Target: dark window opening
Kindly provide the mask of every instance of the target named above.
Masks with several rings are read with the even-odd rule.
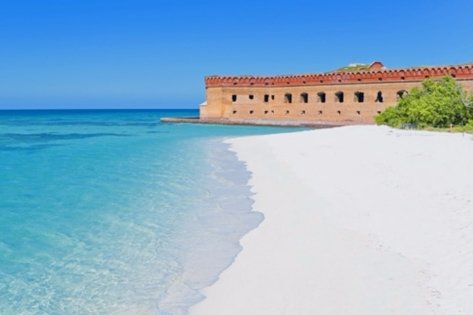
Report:
[[[320,114],[318,115],[320,115],[324,114],[323,113],[322,109],[321,111],[320,109],[318,113]]]
[[[265,103],[269,102],[269,96],[270,95],[266,94],[264,96],[264,102],[267,102]]]
[[[401,80],[405,80],[405,77],[403,76],[401,76]]]
[[[359,111],[356,111],[357,115],[361,115],[361,111],[357,110]]]
[[[288,93],[285,94],[284,102],[287,103],[292,103],[292,94]]]
[[[335,101],[339,103],[343,103],[344,101],[344,93],[340,91],[336,93],[335,94]]]
[[[341,115],[341,111],[339,109],[337,112],[338,115]]]
[[[235,110],[233,110],[233,114],[236,114],[238,112]]]
[[[362,103],[364,102],[364,93],[362,92],[355,92],[355,102]]]
[[[268,110],[266,110],[265,109],[264,114],[268,114]]]
[[[271,110],[271,113],[274,114],[274,110]]]
[[[381,114],[381,111],[377,111],[377,114]]]
[[[381,91],[378,91],[377,94],[375,102],[380,102],[380,103],[384,102],[384,98]]]
[[[384,79],[381,77],[379,77],[378,80],[381,81]]]
[[[306,110],[302,110],[301,113],[303,115],[307,114],[306,113]]]
[[[291,112],[288,110],[286,110],[286,114],[289,114]]]
[[[237,95],[232,95],[232,102],[236,102],[237,100]]]
[[[271,100],[274,100],[275,99],[275,95],[271,95]]]
[[[318,102],[323,103],[327,102],[326,101],[326,93],[322,92],[318,92],[320,93],[317,93],[318,98]]]
[[[254,95],[249,95],[249,99],[252,100],[254,99]]]
[[[308,103],[309,96],[308,93],[301,93],[300,98],[300,102],[303,103]]]
[[[405,97],[408,93],[406,90],[401,90],[397,92],[397,99],[399,100]]]
[[[252,114],[255,112],[252,110],[250,110],[249,113]]]

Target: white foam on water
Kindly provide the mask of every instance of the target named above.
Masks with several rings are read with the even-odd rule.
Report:
[[[181,233],[177,237],[179,243],[187,245],[178,261],[184,269],[178,274],[164,295],[159,299],[156,314],[165,315],[169,314],[178,315],[187,314],[188,308],[203,299],[201,290],[215,282],[221,272],[230,266],[241,249],[239,242],[242,236],[258,226],[263,219],[263,214],[252,211],[251,188],[247,185],[250,174],[229,147],[220,140],[215,140],[207,143],[207,165],[202,167],[208,171],[206,180],[203,184],[206,188],[206,194],[196,197],[195,206],[182,228]]]

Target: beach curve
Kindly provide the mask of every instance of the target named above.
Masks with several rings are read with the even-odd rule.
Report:
[[[243,249],[231,267],[222,273],[215,284],[203,291],[208,298],[191,308],[190,315],[235,314],[433,314],[473,313],[473,267],[473,199],[470,166],[473,156],[473,144],[471,135],[399,130],[374,126],[352,126],[287,134],[238,138],[230,140],[233,149],[252,173],[250,184],[255,194],[254,209],[263,213],[266,218],[259,227],[248,234],[241,241]]]

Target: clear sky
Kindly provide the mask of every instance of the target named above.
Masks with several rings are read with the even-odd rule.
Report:
[[[423,65],[457,64],[473,61],[473,0],[347,1],[336,0],[318,1],[300,0],[280,1],[244,0],[238,1],[186,0],[0,0],[0,108],[196,108],[205,96],[203,77],[212,74],[282,74],[323,72],[354,62],[382,61],[388,67]]]

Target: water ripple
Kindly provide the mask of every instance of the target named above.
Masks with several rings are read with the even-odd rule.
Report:
[[[4,120],[0,121],[0,125],[11,126],[90,126],[101,127],[99,126],[108,127],[155,127],[159,126],[159,121],[138,121],[132,122],[128,121],[122,122],[93,121],[36,121],[36,122],[17,120]]]
[[[32,133],[28,134],[22,133],[10,133],[0,134],[0,140],[8,140],[18,142],[27,143],[42,142],[64,140],[72,140],[92,138],[99,137],[106,137],[110,136],[117,137],[121,137],[130,136],[130,134],[110,133],[64,133],[66,134],[51,133]]]
[[[22,146],[18,146],[0,145],[0,151],[7,152],[22,152],[20,151],[29,152],[33,152],[50,148],[54,147],[63,146],[62,144],[35,144],[37,145]]]

